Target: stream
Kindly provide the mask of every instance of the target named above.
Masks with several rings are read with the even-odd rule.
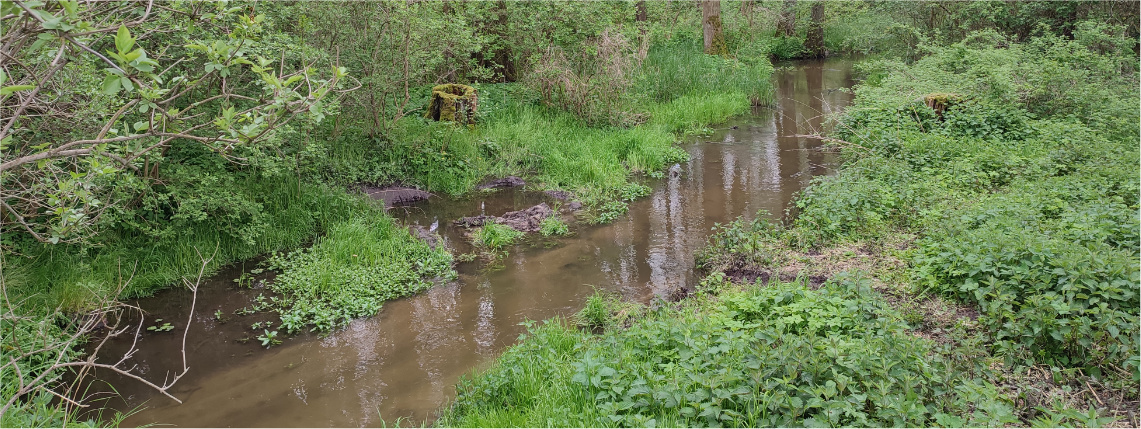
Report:
[[[157,317],[176,326],[172,332],[143,332],[128,364],[150,380],[160,381],[182,369],[182,327],[193,317],[185,351],[190,370],[169,392],[184,402],[179,404],[137,382],[100,371],[90,393],[115,387],[119,395],[106,395],[104,406],[133,414],[120,423],[124,426],[156,424],[195,427],[340,427],[430,423],[438,410],[449,402],[460,376],[488,365],[526,329],[520,322],[573,316],[597,287],[616,292],[628,299],[645,302],[683,287],[691,289],[698,281],[693,256],[702,248],[715,224],[756,216],[761,209],[780,219],[797,194],[816,176],[831,173],[839,160],[836,153],[820,150],[818,140],[794,136],[819,132],[824,117],[850,103],[851,94],[840,90],[852,86],[851,60],[831,59],[778,64],[774,104],[717,126],[711,135],[688,137],[683,145],[692,159],[670,168],[661,179],[648,179],[653,194],[631,203],[629,213],[610,224],[595,226],[572,223],[573,236],[553,239],[534,238],[511,249],[499,268],[488,268],[485,261],[459,263],[457,278],[415,296],[386,303],[377,316],[352,322],[348,327],[323,336],[307,333],[281,339],[283,344],[265,350],[250,325],[274,319],[270,314],[234,315],[262,293],[267,274],[253,277],[251,287],[240,287],[232,280],[256,267],[257,259],[231,266],[202,282],[193,316],[189,314],[192,296],[186,288],[174,288],[132,303],[148,311],[148,325]],[[498,215],[554,200],[540,192],[511,188],[453,199],[442,197],[389,210],[403,223],[435,229],[448,246],[462,253],[471,250],[451,221],[476,214]],[[114,362],[132,345],[129,337],[110,340],[100,353]]]

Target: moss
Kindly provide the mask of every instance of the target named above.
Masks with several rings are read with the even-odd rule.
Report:
[[[714,15],[707,18],[708,23],[714,32],[710,46],[706,52],[708,54],[724,56],[728,55],[728,51],[722,28],[722,23],[718,15]]]
[[[475,88],[467,85],[457,84],[443,84],[432,87],[432,97],[428,108],[425,117],[440,121],[449,121],[466,124],[473,124],[475,120],[475,114],[478,108],[478,94]]]

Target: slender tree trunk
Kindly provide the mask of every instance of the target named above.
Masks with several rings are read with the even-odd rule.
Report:
[[[740,11],[741,15],[746,17],[748,24],[749,34],[752,34],[752,29],[754,25],[754,18],[753,14],[754,8],[754,4],[755,0],[743,0],[740,6]]]
[[[708,54],[723,55],[727,53],[727,49],[725,45],[720,16],[720,0],[703,0],[701,3],[703,21],[704,52]]]
[[[636,22],[643,23],[647,21],[648,17],[648,13],[646,5],[645,0],[640,0],[636,2]]]
[[[796,5],[796,0],[785,0],[782,7],[778,22],[777,36],[791,37],[795,37]]]
[[[514,82],[516,79],[515,67],[511,57],[511,51],[509,46],[505,45],[495,53],[493,62],[500,65],[504,82]],[[508,6],[506,0],[499,0],[496,4],[496,12],[497,16],[496,31],[500,39],[505,42],[508,31]]]
[[[824,39],[823,41],[824,1],[817,1],[812,4],[811,11],[811,18],[807,32],[804,56],[808,58],[821,58],[825,56]]]

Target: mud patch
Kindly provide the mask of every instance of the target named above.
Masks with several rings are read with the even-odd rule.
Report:
[[[482,226],[488,222],[493,221],[499,224],[508,226],[516,230],[524,232],[539,232],[542,220],[552,215],[553,211],[546,203],[542,203],[524,210],[508,212],[501,216],[490,216],[482,215],[462,218],[454,222],[454,224],[461,227],[470,228]]]
[[[527,183],[524,180],[516,176],[508,176],[503,178],[490,181],[476,187],[478,190],[495,189],[523,186]]]
[[[560,201],[564,201],[571,200],[574,196],[572,192],[561,190],[548,190],[543,193],[552,198]]]
[[[562,207],[562,212],[567,213],[577,211],[582,209],[583,205],[580,201],[574,200],[575,196],[574,194],[568,191],[560,190],[548,190],[543,192],[544,194],[553,199],[560,201],[570,201]]]
[[[755,283],[759,280],[761,282],[768,282],[773,275],[768,271],[751,266],[740,266],[731,268],[724,271],[724,273],[733,283],[742,283],[751,284]]]
[[[360,190],[373,199],[379,199],[383,201],[386,209],[394,206],[412,203],[429,199],[433,194],[419,189],[401,186],[392,186],[380,187],[369,185],[360,185]]]
[[[409,226],[410,233],[415,237],[425,242],[432,250],[436,250],[440,243],[440,237],[436,234],[428,230],[426,227],[418,225]]]

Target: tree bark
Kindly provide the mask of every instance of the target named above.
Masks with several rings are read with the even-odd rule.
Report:
[[[795,37],[796,5],[796,0],[785,0],[782,7],[781,13],[779,17],[778,24],[777,36],[791,37]]]
[[[703,23],[704,53],[718,55],[723,55],[727,53],[727,49],[725,44],[720,17],[720,0],[703,0],[701,4]]]
[[[645,0],[640,0],[636,2],[636,22],[643,23],[647,21],[648,17],[648,13],[646,5]]]
[[[821,58],[825,56],[825,52],[823,36],[824,4],[822,1],[817,1],[812,4],[811,11],[811,18],[807,33],[804,56],[807,58]]]

